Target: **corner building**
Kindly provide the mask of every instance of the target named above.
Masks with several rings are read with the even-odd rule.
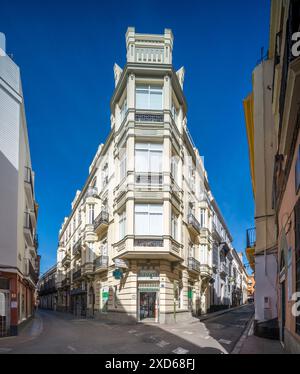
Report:
[[[232,239],[211,192],[203,162],[188,132],[186,115],[187,107],[183,92],[184,68],[174,71],[172,63],[173,37],[171,30],[166,29],[163,35],[137,34],[133,28],[128,28],[126,35],[127,63],[123,70],[116,63],[114,67],[115,88],[111,101],[111,131],[105,144],[100,145],[89,170],[89,175],[82,191],[77,191],[70,216],[65,219],[59,234],[59,244],[57,254],[57,266],[58,310],[69,311],[79,316],[105,317],[119,321],[152,321],[163,323],[178,321],[207,312],[213,303],[230,303],[230,280],[227,254],[234,250],[231,244]],[[222,266],[222,294],[217,294],[221,288],[213,286]],[[218,266],[213,266],[213,246],[216,253]]]

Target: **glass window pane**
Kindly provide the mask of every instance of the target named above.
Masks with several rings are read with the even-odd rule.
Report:
[[[135,204],[135,212],[148,213],[148,204]]]
[[[148,172],[148,151],[138,150],[136,150],[135,153],[135,171],[140,172]]]
[[[150,93],[150,108],[148,109],[161,110],[162,108],[162,92],[156,91]]]
[[[162,204],[150,204],[149,207],[149,211],[152,213],[158,213],[162,214],[163,210],[163,208]]]
[[[163,149],[163,144],[159,143],[150,143],[149,147],[150,147],[151,150],[157,150],[162,151]]]
[[[163,225],[162,214],[155,214],[151,213],[150,216],[149,220],[150,222],[150,235],[162,235],[163,233]]]
[[[149,99],[148,90],[142,89],[138,88],[140,89],[136,89],[136,108],[139,109],[148,109],[149,105]]]
[[[141,213],[136,212],[135,215],[135,234],[138,235],[147,235],[149,234],[148,215],[147,213]]]
[[[150,171],[153,172],[161,172],[162,170],[162,152],[152,152],[154,151],[150,152]]]

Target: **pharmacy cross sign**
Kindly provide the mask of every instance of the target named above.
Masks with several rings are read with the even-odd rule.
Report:
[[[123,275],[123,271],[120,269],[115,269],[113,272],[113,274],[114,278],[119,280],[120,279],[121,279]]]

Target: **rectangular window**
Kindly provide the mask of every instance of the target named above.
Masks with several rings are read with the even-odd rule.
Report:
[[[206,245],[200,245],[200,262],[203,264],[208,264],[207,260],[208,260],[207,256],[207,252]]]
[[[146,173],[150,172],[155,173],[162,173],[162,163],[163,145],[154,143],[136,143],[135,148],[135,172]]]
[[[158,86],[154,86],[147,85],[143,86],[137,86],[136,89],[136,109],[143,109],[148,110],[146,109],[155,110],[162,110],[163,106],[162,95],[162,88]]]
[[[178,240],[178,218],[174,212],[172,212],[171,225],[171,235],[173,239]]]
[[[126,233],[126,212],[125,210],[120,214],[119,215],[119,238],[120,240],[124,238]]]
[[[104,256],[108,256],[108,247],[106,239],[101,245],[100,248],[100,255]]]
[[[189,245],[189,257],[194,258],[195,258],[195,248],[193,244],[191,242]]]
[[[93,224],[94,220],[94,206],[93,204],[89,204],[88,207],[88,224]]]
[[[126,149],[123,149],[120,155],[120,181],[124,179],[126,175]]]
[[[200,210],[200,224],[202,228],[206,227],[206,209],[202,208]]]
[[[176,124],[177,124],[177,120],[178,114],[177,110],[173,102],[172,103],[171,111],[173,118],[173,119],[175,123]]]
[[[163,208],[162,204],[135,204],[135,235],[150,235],[163,236]]]

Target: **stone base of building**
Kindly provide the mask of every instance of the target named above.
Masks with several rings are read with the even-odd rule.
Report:
[[[300,354],[300,335],[298,339],[294,337],[294,336],[289,330],[285,328],[284,335],[284,347],[286,352],[292,354]]]
[[[147,323],[147,321],[143,322],[144,321],[138,321],[136,314],[130,314],[123,312],[111,311],[106,312],[108,313],[94,312],[93,318],[101,320],[104,320],[115,323],[126,324]],[[169,324],[192,321],[194,317],[192,316],[190,311],[182,310],[184,311],[176,311],[176,318],[173,312],[165,313],[160,313],[158,324]]]
[[[193,319],[191,312],[186,310],[181,310],[183,311],[177,311],[175,317],[173,312],[165,313],[160,313],[160,318],[159,323],[170,324],[183,322],[187,322]]]
[[[269,339],[279,340],[279,331],[278,318],[262,322],[258,322],[257,320],[254,320],[254,335],[264,338]]]

